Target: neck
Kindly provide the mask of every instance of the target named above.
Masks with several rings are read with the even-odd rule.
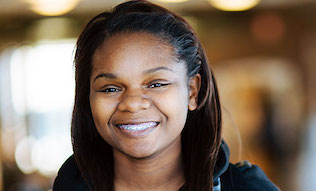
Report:
[[[175,145],[170,147],[178,147],[179,149],[167,149],[153,156],[140,159],[133,158],[116,150],[113,151],[114,156],[115,188],[116,191],[133,191],[135,190],[140,191],[144,190],[159,191],[165,190],[176,191],[184,184],[184,177],[182,157],[181,148],[181,141],[175,141]]]

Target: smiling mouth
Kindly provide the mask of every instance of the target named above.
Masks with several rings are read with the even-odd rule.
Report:
[[[158,126],[159,122],[142,122],[144,123],[132,124],[120,124],[116,125],[118,128],[124,130],[134,132],[140,131],[144,131],[150,128],[152,128]]]

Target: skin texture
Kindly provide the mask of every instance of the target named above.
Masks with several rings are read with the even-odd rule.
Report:
[[[200,82],[199,74],[187,81],[185,64],[175,58],[173,47],[163,40],[148,33],[127,33],[115,35],[107,39],[95,52],[93,58],[93,67],[90,82],[90,105],[96,127],[102,138],[110,144],[113,148],[115,179],[115,190],[178,190],[184,182],[181,151],[181,132],[185,123],[188,109],[192,110],[196,109],[196,103]],[[143,132],[131,132],[117,127],[121,125],[132,125],[144,123],[149,122],[156,125]]]

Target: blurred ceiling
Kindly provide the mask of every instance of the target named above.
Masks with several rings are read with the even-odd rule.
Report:
[[[121,2],[125,0],[79,0],[78,4],[69,14],[83,14],[93,12],[97,12],[112,8],[113,7]],[[30,10],[30,5],[29,0],[0,0],[0,15],[5,16],[37,15]],[[171,9],[178,10],[215,10],[206,0],[189,0],[185,2],[181,3],[163,3],[158,0],[151,0],[151,2],[157,3],[167,7]],[[311,4],[316,4],[316,0],[262,0],[256,8],[258,9],[263,8],[279,8],[293,6]]]

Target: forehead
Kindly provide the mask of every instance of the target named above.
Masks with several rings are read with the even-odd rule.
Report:
[[[126,69],[130,72],[149,69],[155,67],[163,66],[174,67],[183,67],[183,64],[178,63],[175,53],[174,48],[165,40],[148,33],[121,33],[110,37],[104,41],[102,45],[96,50],[93,56],[93,72],[101,70],[108,72],[118,72],[122,71]]]
[[[163,49],[167,50],[171,53],[173,52],[173,48],[169,42],[167,40],[146,32],[122,32],[109,37],[108,37],[96,51],[95,54],[99,51],[107,51],[107,53],[109,53],[121,50],[130,50],[139,51],[145,48],[145,49],[149,51],[152,50],[158,51]]]

